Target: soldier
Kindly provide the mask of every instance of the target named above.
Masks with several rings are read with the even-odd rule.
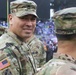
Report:
[[[36,75],[76,75],[76,45],[75,47],[76,43],[76,6],[73,12],[71,8],[70,12],[67,12],[70,10],[66,11],[65,10],[65,15],[63,10],[60,10],[60,14],[57,13],[54,18],[55,20],[56,29],[56,33],[58,38],[58,50],[56,54],[54,54],[54,58],[49,61],[49,62],[44,65]]]
[[[23,42],[25,38],[27,38],[31,37],[34,32],[36,24],[36,18],[38,17],[36,13],[36,10],[37,6],[35,2],[28,0],[18,0],[16,1],[12,1],[10,4],[10,10],[11,14],[8,15],[9,23],[10,25],[8,29],[0,38],[0,75],[32,75],[36,72],[36,68],[35,65],[37,64],[33,63],[36,61],[33,59],[33,57],[29,49],[25,43]]]

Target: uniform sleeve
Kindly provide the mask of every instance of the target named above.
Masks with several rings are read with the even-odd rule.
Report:
[[[12,58],[11,60],[9,56],[7,56],[9,54],[2,51],[0,51],[0,75],[19,75],[19,72],[17,70],[16,66],[19,66],[16,64],[16,65],[14,63],[17,63],[15,58]],[[13,62],[15,62],[13,63]]]

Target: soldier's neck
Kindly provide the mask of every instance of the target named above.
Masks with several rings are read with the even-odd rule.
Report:
[[[67,54],[75,58],[76,58],[76,41],[59,41],[58,44],[58,51],[56,52],[61,53]]]
[[[24,40],[26,43],[30,41],[30,39],[35,35],[30,36],[32,37],[26,38]]]

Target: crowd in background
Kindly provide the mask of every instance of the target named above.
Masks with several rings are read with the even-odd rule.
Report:
[[[6,21],[0,21],[0,27],[8,28],[8,25]]]
[[[57,41],[58,43],[57,38],[55,34],[55,30],[54,21],[51,19],[50,19],[46,21],[39,20],[37,23],[37,24],[35,32],[36,36],[43,42],[43,44],[50,48],[53,52],[56,52],[57,50]]]

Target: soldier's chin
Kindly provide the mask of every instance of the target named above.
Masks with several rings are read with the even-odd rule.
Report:
[[[28,38],[32,36],[32,33],[27,33],[29,34],[25,34],[25,38]]]

